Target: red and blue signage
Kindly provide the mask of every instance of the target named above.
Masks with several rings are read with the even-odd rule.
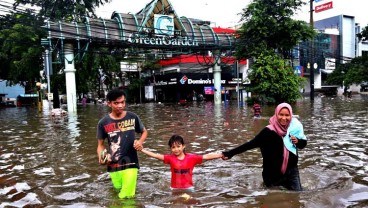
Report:
[[[304,74],[304,67],[302,66],[295,66],[294,69],[294,74],[299,75],[297,76],[302,76],[303,78]]]

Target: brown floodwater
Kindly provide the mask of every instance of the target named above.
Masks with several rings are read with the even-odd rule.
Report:
[[[147,207],[151,208],[166,207],[258,207],[266,208],[279,207],[297,208],[302,207],[368,207],[368,97],[355,94],[352,98],[338,97],[318,97],[312,102],[307,98],[299,101],[293,105],[294,112],[302,122],[308,139],[308,146],[299,152],[299,164],[301,180],[304,191],[298,192],[265,189],[262,184],[262,159],[259,150],[252,150],[236,156],[226,161],[219,159],[205,162],[194,169],[195,192],[189,193],[173,193],[170,189],[170,168],[161,161],[139,154],[141,167],[138,180],[136,198],[128,200],[120,200],[112,188],[110,180],[104,166],[98,165],[96,150],[96,126],[99,119],[109,111],[105,105],[78,106],[78,113],[61,118],[52,118],[46,102],[42,112],[38,112],[37,108],[0,108],[0,207]],[[150,103],[137,105],[128,105],[127,109],[135,112],[140,116],[149,132],[144,148],[161,153],[171,153],[166,143],[172,134],[180,134],[186,139],[187,152],[202,154],[222,151],[236,146],[250,139],[268,123],[268,118],[273,114],[275,106],[263,106],[263,115],[261,119],[254,120],[251,114],[250,106],[239,106],[235,101],[216,106],[211,102],[191,103],[187,105]]]

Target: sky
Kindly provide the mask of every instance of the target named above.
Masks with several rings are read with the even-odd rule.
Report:
[[[243,8],[247,7],[251,0],[228,0],[224,1],[216,0],[169,0],[173,6],[178,16],[184,16],[190,18],[194,18],[211,21],[213,26],[226,28],[228,27],[232,27],[238,23],[240,19],[239,13],[241,13]],[[316,0],[318,1],[313,3],[313,7],[321,5],[329,2],[333,2],[333,8],[319,13],[314,13],[314,21],[316,21],[341,14],[355,16],[356,22],[361,24],[364,28],[368,23],[368,16],[367,12],[368,4],[368,0]],[[96,9],[98,15],[103,18],[111,18],[111,14],[115,11],[121,13],[135,13],[144,8],[146,4],[152,0],[112,0],[111,3],[107,4],[100,8]],[[299,20],[303,20],[309,22],[310,17],[309,12],[310,5],[308,0],[305,0],[307,3],[297,14],[294,18]]]
[[[243,8],[246,8],[247,6],[252,0],[227,0],[223,1],[219,0],[169,0],[173,6],[179,17],[184,16],[190,18],[194,18],[212,22],[212,26],[222,27],[226,28],[235,26],[239,23],[240,17],[239,13],[241,13]],[[333,8],[328,10],[313,14],[314,21],[316,21],[330,17],[343,14],[346,15],[355,16],[356,20],[356,23],[360,23],[362,27],[368,26],[368,0],[315,0],[313,8],[320,5],[330,2],[333,2]],[[96,8],[97,15],[103,18],[110,19],[113,12],[115,11],[121,13],[136,13],[145,7],[151,0],[111,0],[111,2],[99,8]],[[307,4],[300,9],[294,17],[295,19],[302,20],[309,22],[310,17],[309,12],[310,9],[309,0],[304,0]],[[15,0],[0,0],[0,2],[8,5]],[[4,13],[4,9],[0,7],[0,14]]]

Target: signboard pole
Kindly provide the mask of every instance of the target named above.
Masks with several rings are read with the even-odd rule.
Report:
[[[237,80],[237,85],[236,89],[237,95],[238,107],[240,104],[240,96],[239,81],[239,69],[238,60],[236,60],[235,64],[236,68]]]

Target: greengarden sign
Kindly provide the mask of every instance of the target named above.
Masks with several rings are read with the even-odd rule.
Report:
[[[199,43],[195,39],[187,37],[181,37],[183,36],[175,37],[174,34],[174,20],[172,16],[168,15],[164,15],[154,14],[154,31],[155,35],[154,37],[142,36],[138,34],[131,34],[127,40],[129,42],[135,44],[155,46],[182,46],[197,47]]]
[[[314,12],[315,10],[315,13],[321,12],[326,10],[334,8],[333,7],[333,2],[330,2],[316,6]]]
[[[172,16],[167,15],[163,15],[155,14],[154,17],[154,30],[156,35],[167,36],[173,36],[174,34],[174,20]]]
[[[126,40],[129,42],[134,44],[147,45],[166,46],[190,46],[194,47],[198,46],[198,42],[195,40],[191,38],[186,37],[182,38],[171,38],[162,36],[160,37],[144,37],[137,34],[131,36]]]

